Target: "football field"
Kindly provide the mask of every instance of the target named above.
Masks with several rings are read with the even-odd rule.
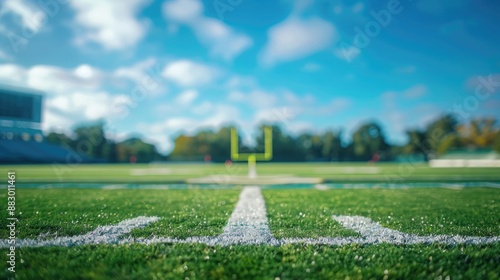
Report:
[[[423,279],[498,279],[500,275],[500,176],[496,168],[431,169],[424,165],[396,164],[258,164],[260,178],[315,178],[318,182],[294,184],[255,183],[231,184],[231,177],[244,177],[247,171],[245,165],[226,166],[213,164],[139,165],[68,165],[65,173],[53,166],[28,166],[0,167],[6,179],[2,186],[1,198],[7,206],[8,189],[7,171],[16,171],[15,206],[15,270],[18,279],[378,279],[410,278]],[[0,237],[5,264],[12,248],[9,211],[2,211]],[[188,183],[193,178],[206,178],[207,184]],[[11,275],[5,268],[0,275],[1,279]]]

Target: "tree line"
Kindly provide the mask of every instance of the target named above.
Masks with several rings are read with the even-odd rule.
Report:
[[[321,133],[302,133],[298,135],[289,134],[278,124],[261,124],[253,146],[245,146],[239,137],[240,152],[264,152],[263,126],[272,126],[273,140],[273,161],[283,162],[304,161],[387,161],[396,160],[401,157],[410,156],[415,160],[428,160],[454,150],[494,150],[500,153],[500,130],[494,118],[483,118],[472,120],[466,123],[459,123],[453,115],[443,115],[429,124],[423,129],[410,129],[406,131],[408,142],[402,145],[393,145],[387,140],[387,136],[381,125],[375,121],[369,121],[361,125],[352,133],[350,140],[346,141],[342,130],[328,130]],[[70,148],[88,157],[102,159],[107,162],[114,163],[136,162],[141,163],[156,161],[202,161],[223,162],[230,159],[230,136],[231,126],[225,126],[215,131],[207,129],[199,131],[193,135],[180,135],[175,138],[173,151],[166,155],[160,154],[154,145],[145,142],[139,138],[132,138],[119,142],[106,138],[103,121],[96,124],[77,127],[71,136],[53,132],[49,133],[46,137],[47,142],[65,146]]]
[[[92,124],[81,125],[75,128],[70,135],[55,132],[51,132],[45,137],[45,141],[49,143],[65,147],[77,152],[80,155],[95,159],[99,159],[104,162],[115,163],[148,163],[154,161],[158,161],[165,160],[165,156],[158,153],[157,149],[154,144],[147,143],[138,137],[134,137],[118,142],[106,137],[105,124],[102,120]]]

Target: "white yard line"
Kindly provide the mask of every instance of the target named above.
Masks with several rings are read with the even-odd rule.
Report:
[[[84,235],[69,237],[61,237],[50,240],[34,239],[16,240],[16,247],[67,246],[90,244],[127,244],[136,243],[143,244],[172,243],[200,243],[212,246],[218,245],[225,246],[239,244],[251,244],[280,245],[297,243],[306,244],[329,245],[340,246],[350,244],[376,244],[385,243],[399,245],[423,243],[427,244],[438,243],[454,245],[459,243],[474,244],[482,244],[500,242],[500,237],[482,237],[451,235],[443,235],[421,236],[405,233],[395,230],[386,228],[368,218],[359,216],[333,216],[332,218],[346,228],[359,233],[362,237],[346,237],[294,238],[275,239],[271,232],[268,222],[265,204],[259,187],[248,186],[244,188],[233,212],[221,235],[213,237],[190,237],[183,239],[164,237],[140,238],[134,238],[130,236],[123,236],[129,233],[135,228],[144,227],[150,223],[158,221],[159,217],[139,217],[123,221],[114,226],[100,226],[95,230]],[[0,241],[0,248],[6,248],[11,246],[6,238]]]
[[[269,228],[265,203],[259,187],[245,187],[241,193],[235,208],[222,234],[218,237],[221,244],[259,244],[272,242],[274,238]]]
[[[83,235],[67,237],[59,237],[50,240],[34,239],[16,239],[15,246],[18,247],[32,247],[55,246],[66,246],[66,247],[78,245],[93,244],[112,244],[120,242],[120,236],[130,233],[135,228],[141,228],[160,219],[157,217],[145,217],[141,216],[132,219],[128,219],[121,222],[116,225],[104,226],[98,226],[95,230]],[[0,248],[7,248],[13,245],[8,242],[8,239],[2,239],[0,242]]]
[[[370,244],[384,243],[397,244],[437,243],[440,243],[454,245],[459,243],[476,244],[481,244],[498,242],[500,241],[500,237],[480,237],[470,236],[448,235],[442,235],[420,236],[411,234],[403,233],[399,231],[382,227],[379,223],[375,222],[368,218],[359,216],[333,216],[333,219],[340,223],[344,227],[358,232],[362,237],[359,243]]]

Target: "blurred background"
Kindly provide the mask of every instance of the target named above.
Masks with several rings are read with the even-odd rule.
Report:
[[[230,127],[236,126],[240,132],[243,151],[263,151],[262,125],[273,125],[274,161],[414,161],[470,159],[486,160],[478,165],[497,165],[500,151],[500,38],[498,17],[500,5],[497,1],[471,1],[391,0],[387,1],[307,0],[258,1],[240,0],[169,0],[163,1],[141,0],[107,1],[80,0],[48,1],[8,0],[0,2],[0,163],[143,163],[163,161],[190,161],[223,162],[230,158]]]

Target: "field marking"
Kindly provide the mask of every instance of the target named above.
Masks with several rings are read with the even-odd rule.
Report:
[[[261,193],[260,188],[255,186],[256,187],[245,187],[242,191],[234,210],[223,232],[219,237],[222,243],[232,244],[236,243],[251,244],[269,243],[274,238],[269,228],[265,203]]]
[[[136,228],[142,228],[151,223],[158,221],[159,217],[148,217],[140,216],[135,218],[125,220],[115,225],[99,226],[94,230],[83,235],[67,237],[58,237],[50,240],[34,239],[16,239],[15,246],[18,247],[32,247],[55,246],[62,246],[67,247],[79,245],[94,244],[114,244],[119,243],[121,236],[129,233]],[[8,239],[0,239],[0,248],[7,248],[11,246]]]
[[[439,243],[453,245],[461,243],[472,244],[481,244],[498,242],[500,241],[500,237],[487,237],[471,236],[449,235],[440,235],[422,236],[406,233],[391,229],[386,228],[368,218],[360,216],[333,216],[333,219],[340,223],[344,227],[358,232],[362,237],[364,244],[376,244],[380,243],[401,244],[435,243]]]
[[[196,237],[189,237],[184,239],[165,237],[135,238],[126,235],[136,228],[141,228],[161,219],[157,217],[141,217],[125,220],[114,226],[100,226],[95,230],[83,235],[68,237],[59,237],[51,240],[33,239],[16,239],[15,247],[72,246],[90,244],[144,244],[148,245],[162,243],[200,243],[212,246],[218,245],[222,246],[237,245],[269,245],[278,246],[286,244],[297,244],[332,245],[341,246],[351,244],[379,244],[384,243],[397,245],[424,244],[436,243],[454,245],[463,243],[468,244],[483,244],[500,242],[500,236],[488,237],[449,235],[442,235],[420,236],[386,228],[368,218],[360,216],[331,216],[334,220],[344,227],[360,233],[361,237],[331,237],[309,238],[290,238],[276,239],[271,233],[268,222],[265,204],[260,188],[255,186],[248,186],[243,189],[233,212],[221,235],[213,237],[206,236]],[[0,248],[7,248],[11,246],[8,239],[2,239],[0,243]]]

